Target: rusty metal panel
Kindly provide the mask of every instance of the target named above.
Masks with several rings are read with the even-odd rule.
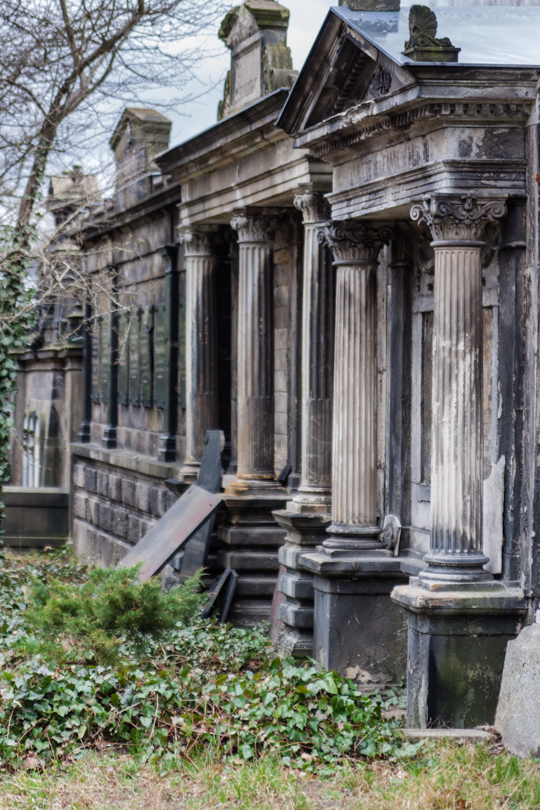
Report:
[[[123,567],[132,567],[141,562],[139,581],[145,581],[159,572],[217,510],[221,504],[221,497],[193,484],[148,533],[118,564]]]

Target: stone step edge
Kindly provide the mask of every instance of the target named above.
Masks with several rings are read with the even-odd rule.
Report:
[[[489,741],[494,739],[495,734],[485,730],[477,729],[459,729],[441,728],[419,729],[409,729],[402,729],[405,737],[418,740],[423,739],[452,739],[466,741],[466,742]]]

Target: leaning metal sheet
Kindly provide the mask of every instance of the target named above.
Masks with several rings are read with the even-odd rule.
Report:
[[[515,7],[491,6],[473,7],[455,6],[451,7],[443,6],[440,1],[436,5],[433,1],[427,3],[436,14],[438,25],[437,37],[448,37],[454,46],[461,48],[457,65],[521,66],[540,66],[540,7]],[[411,64],[411,60],[402,55],[405,41],[409,39],[409,13],[411,3],[405,1],[400,12],[383,12],[352,11],[345,6],[333,7],[333,11],[378,48],[400,65]]]
[[[140,563],[139,581],[145,581],[159,572],[199,529],[208,518],[216,512],[222,502],[220,496],[211,493],[193,484],[167,512],[150,531],[118,564],[123,567],[132,567]]]

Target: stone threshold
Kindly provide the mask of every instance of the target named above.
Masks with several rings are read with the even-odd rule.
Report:
[[[71,443],[70,449],[73,456],[86,458],[154,478],[164,479],[175,478],[177,474],[182,468],[182,464],[172,464],[168,462],[163,462],[128,451],[115,449],[109,450],[96,445],[81,443]]]

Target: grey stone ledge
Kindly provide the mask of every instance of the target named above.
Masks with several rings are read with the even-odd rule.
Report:
[[[115,450],[108,450],[92,444],[72,443],[70,447],[72,456],[86,458],[104,463],[121,469],[128,470],[150,477],[162,479],[174,478],[183,466],[179,463],[174,465],[149,458],[138,456],[131,451]]]
[[[450,739],[460,742],[472,742],[491,741],[495,735],[485,730],[475,729],[428,728],[430,729],[404,729],[403,732],[406,738],[417,740],[427,739],[434,740]]]

